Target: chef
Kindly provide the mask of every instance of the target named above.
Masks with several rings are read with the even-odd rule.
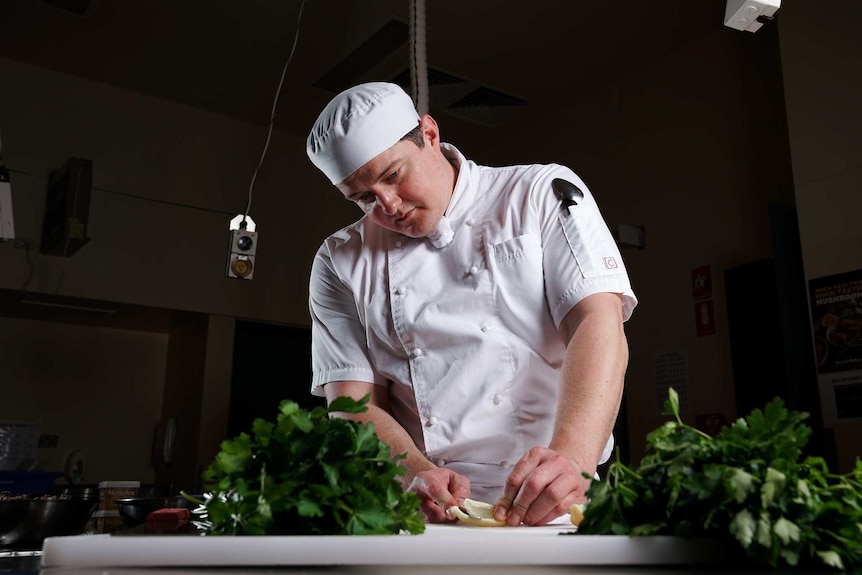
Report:
[[[373,423],[378,436],[397,454],[405,454],[405,487],[418,493],[428,522],[452,521],[448,509],[467,498],[494,503],[494,517],[511,525],[543,525],[567,515],[572,504],[581,502],[599,464],[609,459],[629,355],[624,325],[637,303],[619,251],[588,188],[572,170],[557,164],[490,167],[476,164],[442,139],[439,126],[430,115],[419,116],[410,97],[396,84],[373,82],[355,86],[337,95],[321,112],[307,139],[307,156],[347,200],[355,203],[365,215],[327,238],[316,253],[311,270],[309,303],[312,322],[312,393],[331,401],[338,396],[371,397],[367,412],[342,416]]]

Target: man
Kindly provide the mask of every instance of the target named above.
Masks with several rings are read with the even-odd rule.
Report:
[[[494,517],[511,525],[542,525],[568,514],[571,504],[584,502],[590,476],[611,455],[612,431],[621,401],[628,351],[623,325],[637,303],[618,250],[585,184],[571,170],[559,165],[480,167],[441,139],[437,123],[430,115],[419,117],[409,96],[394,83],[368,83],[343,91],[324,108],[307,139],[307,155],[347,199],[356,203],[366,215],[325,240],[315,257],[310,280],[310,311],[312,319],[312,392],[331,400],[338,396],[371,397],[368,411],[352,418],[370,422],[395,455],[405,453],[405,486],[418,494],[428,522],[452,521],[446,511],[467,497],[495,503]],[[571,201],[562,202],[553,185],[555,178],[576,186]]]

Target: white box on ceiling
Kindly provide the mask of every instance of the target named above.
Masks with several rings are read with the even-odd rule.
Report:
[[[743,31],[755,32],[762,26],[763,22],[771,20],[781,4],[781,0],[727,0],[724,24],[728,27]]]

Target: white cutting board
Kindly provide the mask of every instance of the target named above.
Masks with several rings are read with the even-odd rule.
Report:
[[[425,533],[420,535],[352,536],[232,536],[88,535],[47,538],[43,546],[42,567],[214,567],[376,565],[671,565],[719,563],[727,559],[723,547],[714,541],[663,536],[630,538],[626,536],[589,535],[560,535],[573,530],[559,526],[489,528],[451,525],[427,525]]]

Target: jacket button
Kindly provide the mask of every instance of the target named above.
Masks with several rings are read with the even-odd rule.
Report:
[[[437,418],[433,416],[429,418],[427,422],[427,426],[430,427],[436,426],[438,422]]]
[[[502,395],[498,394],[495,394],[493,398],[493,402],[495,405],[499,405],[502,401],[503,399]]]
[[[443,467],[446,463],[446,461],[442,459],[439,459],[435,462],[438,467]]]

